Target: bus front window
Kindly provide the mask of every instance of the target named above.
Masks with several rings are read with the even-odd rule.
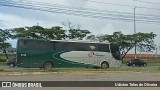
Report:
[[[121,55],[120,54],[119,47],[113,44],[110,44],[110,47],[112,55],[116,60],[121,60]]]

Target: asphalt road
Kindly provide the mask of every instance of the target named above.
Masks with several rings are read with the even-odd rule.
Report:
[[[0,81],[160,81],[160,72],[128,72],[124,72],[122,73],[53,73],[42,75],[44,74],[38,75],[1,75],[0,77]],[[160,90],[160,88],[156,87],[137,87],[103,87],[58,87],[54,88],[0,88],[0,90],[52,90],[50,89],[55,90],[107,90],[105,89],[114,90],[129,90],[127,89],[134,90],[149,90],[153,89],[156,90]],[[25,68],[11,68],[7,66],[0,66],[0,69],[11,70],[20,70]]]
[[[129,73],[125,72],[127,73],[54,73],[37,75],[7,75],[3,76],[5,75],[0,76],[0,81],[18,81],[16,80],[21,81],[158,81],[156,80],[160,81],[160,72],[151,73],[147,73],[135,72]]]
[[[37,70],[41,68],[28,68],[14,67],[12,68],[8,66],[0,66],[0,70],[17,70],[30,69],[37,69]],[[160,66],[156,65],[156,66],[151,65],[153,66],[150,65],[146,67],[141,66],[143,67],[141,67],[135,66],[142,69],[145,68],[145,69],[156,68],[160,67]],[[124,68],[122,69],[127,68],[133,68],[131,65],[130,67],[128,66],[124,65],[119,68]]]
[[[76,73],[55,73],[44,75],[14,75],[0,76],[0,81],[160,81],[160,72],[150,73],[145,73],[135,72],[133,73],[82,73],[84,74]],[[135,88],[131,87],[98,87],[94,88],[90,87],[66,87],[58,87],[54,88],[0,88],[0,90],[33,90],[66,90],[98,90],[96,89],[103,90],[109,89],[112,90],[129,90],[127,89],[134,90],[149,90],[153,89],[149,87],[150,88],[144,87],[146,88],[138,87]],[[159,90],[160,88],[153,88],[155,90]]]

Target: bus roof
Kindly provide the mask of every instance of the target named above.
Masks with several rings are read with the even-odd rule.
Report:
[[[53,41],[58,42],[73,42],[86,43],[94,43],[107,44],[111,44],[107,42],[98,42],[86,40],[49,40],[51,41],[55,42]]]
[[[87,40],[54,40],[40,39],[36,39],[24,38],[20,38],[17,40],[41,40],[55,42],[73,42],[86,43],[94,43],[105,44],[109,44],[111,43],[105,42],[99,42]]]

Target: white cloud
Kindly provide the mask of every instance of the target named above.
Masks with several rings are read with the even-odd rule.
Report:
[[[83,0],[67,0],[68,2],[71,6],[75,6],[84,7],[85,6],[87,2]]]
[[[8,28],[12,28],[21,27],[30,26],[37,25],[38,22],[39,24],[40,25],[46,27],[50,27],[54,26],[59,25],[59,23],[47,21],[42,20],[38,20],[34,19],[36,20],[33,19],[23,18],[17,15],[6,14],[4,13],[0,13],[0,15],[1,21],[4,21],[0,23],[2,23],[4,29]]]
[[[115,30],[114,31],[114,27],[110,22],[109,24],[105,24],[107,25],[103,27],[100,32],[102,33],[100,34],[107,34],[112,35]]]
[[[60,25],[61,27],[61,22],[65,22],[65,21],[69,20],[74,24],[80,24],[82,29],[87,29],[91,31],[93,35],[94,34],[113,34],[113,32],[118,31],[122,31],[122,33],[126,34],[130,34],[134,33],[133,26],[133,22],[128,22],[117,20],[113,21],[108,19],[98,19],[85,17],[68,15],[64,14],[51,13],[47,12],[38,11],[22,9],[10,7],[4,7],[0,6],[0,25],[2,29],[8,28],[12,28],[19,27],[36,25],[38,22],[40,26],[49,27]],[[53,4],[61,5],[65,5],[79,7],[83,7],[88,8],[105,10],[109,11],[126,12],[133,13],[133,8],[129,7],[125,7],[116,5],[98,3],[94,2],[90,2],[85,0],[17,0],[15,1],[20,1],[29,2],[27,1],[33,2],[31,1]],[[157,8],[158,10],[159,6],[157,5],[148,4],[144,3],[136,2],[132,0],[92,0],[94,1],[119,4],[125,5],[138,6],[150,8]],[[153,32],[157,34],[159,34],[158,35],[155,40],[157,42],[159,42],[160,35],[159,32],[160,26],[155,24],[156,25],[152,24],[136,23],[136,26],[137,32]],[[149,14],[160,15],[159,11],[151,10],[147,9],[143,9],[137,8],[136,10],[136,14]],[[159,1],[155,1],[153,2],[157,2]]]
[[[18,17],[20,16],[6,14],[2,13],[0,13],[0,17],[2,21],[3,20],[7,25],[4,26],[7,28],[13,28],[23,26],[30,25],[34,25],[37,23],[33,20],[29,20],[24,18]]]
[[[55,1],[51,0],[11,0],[14,1],[19,1],[28,3],[33,2],[31,3],[38,2],[42,2],[52,4],[66,4],[64,5],[68,4],[67,0],[53,0]]]
[[[124,0],[106,0],[108,1],[104,0],[93,0],[89,1],[86,1],[85,7],[90,8],[102,10],[104,10],[109,11],[107,10],[111,11],[126,12],[131,12],[131,13],[134,11],[131,11],[132,8],[120,6],[121,5],[131,5],[129,4],[133,5],[133,4],[132,0],[126,0],[128,1]],[[116,4],[118,5],[113,5]]]

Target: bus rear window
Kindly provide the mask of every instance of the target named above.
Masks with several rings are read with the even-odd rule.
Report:
[[[110,52],[109,48],[109,44],[98,44],[98,48],[99,50],[97,51],[106,52]]]

